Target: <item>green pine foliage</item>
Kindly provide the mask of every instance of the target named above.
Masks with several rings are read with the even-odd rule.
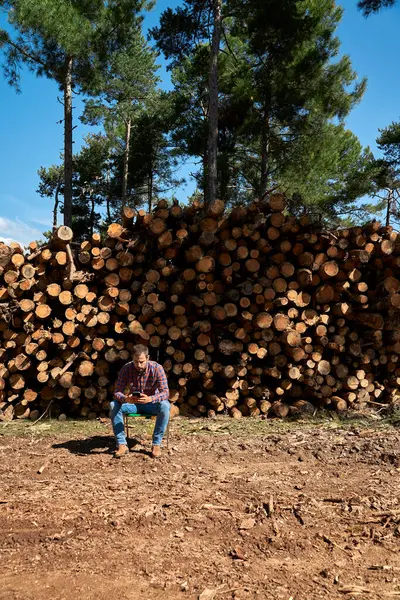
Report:
[[[0,29],[0,47],[4,54],[4,74],[9,83],[19,90],[20,86],[20,64],[24,64],[39,76],[44,76],[56,81],[64,94],[64,222],[68,225],[72,225],[72,180],[73,176],[72,141],[73,126],[72,115],[72,91],[80,91],[88,95],[96,94],[113,57],[117,53],[124,50],[139,26],[142,19],[140,12],[151,5],[145,0],[93,0],[82,2],[78,0],[0,0],[0,5],[7,13],[8,21],[12,28],[12,33],[4,29]]]
[[[182,0],[181,6],[163,11],[159,25],[151,31],[152,44],[142,34],[143,11],[152,6],[147,0],[80,1],[76,0],[0,0],[0,5],[6,12],[10,26],[0,31],[4,77],[17,89],[21,88],[20,68],[23,63],[36,74],[55,80],[64,94],[65,146],[61,164],[40,169],[39,195],[55,199],[55,217],[59,208],[71,222],[78,239],[93,230],[103,230],[110,221],[118,218],[123,204],[151,209],[159,198],[172,198],[183,181],[179,172],[186,160],[196,164],[193,174],[198,189],[190,200],[209,199],[210,170],[216,143],[209,131],[217,131],[217,195],[231,205],[246,203],[277,189],[284,191],[290,199],[288,208],[293,215],[306,213],[326,226],[365,221],[371,214],[396,220],[400,162],[400,126],[396,122],[380,132],[378,144],[384,158],[377,160],[345,126],[346,117],[362,99],[366,83],[354,70],[349,57],[341,55],[337,29],[344,11],[330,0]],[[87,137],[80,152],[72,156],[72,92],[84,93],[86,109],[80,119],[97,130]],[[218,127],[211,127],[216,110],[210,99],[210,69],[216,8],[222,7],[218,62]],[[167,58],[173,90],[161,92],[157,61],[159,51]],[[365,15],[395,4],[395,0],[362,0],[358,5]]]
[[[344,129],[343,120],[362,98],[366,82],[358,79],[347,56],[338,59],[340,44],[335,32],[343,12],[329,0],[307,0],[294,2],[290,0],[241,1],[233,0],[224,9],[222,44],[219,62],[219,129],[218,148],[219,196],[234,204],[248,201],[275,188],[285,189],[293,198],[293,209],[302,210],[307,201],[307,209],[320,216],[330,218],[340,199],[340,213],[353,204],[356,191],[353,174],[365,171],[372,156],[368,149],[364,150],[354,135]],[[152,31],[157,46],[169,60],[174,86],[174,99],[177,115],[172,136],[182,155],[197,160],[199,167],[195,177],[201,190],[205,189],[204,168],[207,156],[207,129],[208,111],[207,80],[210,51],[208,18],[205,3],[186,0],[182,8],[166,10],[161,17],[160,26]],[[364,179],[359,192],[366,193],[368,187]],[[345,189],[352,183],[351,193]]]
[[[361,0],[358,2],[358,6],[365,16],[369,16],[370,14],[375,13],[379,11],[383,8],[391,7],[395,5],[396,0]]]

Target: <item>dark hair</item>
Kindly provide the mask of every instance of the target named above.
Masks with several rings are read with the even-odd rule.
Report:
[[[147,357],[149,356],[149,352],[148,347],[142,344],[138,344],[133,347],[133,356],[142,354],[143,352]]]

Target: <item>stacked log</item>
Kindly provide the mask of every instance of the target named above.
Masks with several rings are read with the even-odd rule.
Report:
[[[61,226],[47,245],[39,247],[33,241],[25,253],[18,244],[0,245],[0,418],[35,417],[51,408],[53,415],[68,414],[94,418],[107,415],[117,371],[130,359],[135,342],[148,344],[152,358],[162,363],[170,380],[171,400],[182,414],[209,415],[227,413],[234,417],[268,415],[280,417],[326,407],[341,411],[368,403],[379,403],[395,396],[400,380],[398,361],[400,349],[399,317],[400,283],[396,276],[400,261],[400,237],[390,228],[374,222],[366,226],[329,232],[319,230],[304,216],[298,219],[285,214],[284,196],[273,193],[268,200],[225,212],[224,202],[217,200],[205,212],[199,204],[185,207],[160,201],[152,214],[124,207],[121,223],[112,223],[104,240],[97,233],[78,245],[73,243],[71,229]]]

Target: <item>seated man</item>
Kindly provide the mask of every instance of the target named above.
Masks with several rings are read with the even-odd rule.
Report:
[[[153,436],[152,456],[157,459],[161,454],[161,443],[168,423],[170,410],[168,382],[163,367],[156,362],[149,360],[148,348],[138,343],[133,350],[133,360],[125,365],[120,372],[115,386],[114,399],[110,404],[110,415],[117,444],[117,449],[114,456],[120,458],[129,452],[125,436],[123,414],[136,413],[143,415],[157,416]],[[129,393],[125,393],[128,387]]]

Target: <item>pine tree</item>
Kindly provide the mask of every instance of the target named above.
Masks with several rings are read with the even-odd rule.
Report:
[[[100,75],[107,67],[109,61],[114,54],[125,47],[140,23],[140,11],[148,5],[147,0],[92,0],[88,3],[77,0],[0,0],[0,6],[7,11],[8,21],[13,28],[12,34],[5,30],[0,30],[0,44],[5,54],[5,74],[10,84],[19,87],[19,67],[22,62],[31,70],[39,75],[55,80],[63,91],[64,103],[64,223],[70,226],[72,222],[73,131],[72,106],[73,90],[80,90],[88,94],[97,89]]]
[[[115,55],[112,59],[99,88],[99,98],[87,101],[82,121],[94,125],[103,124],[107,135],[116,147],[122,146],[124,155],[121,197],[123,205],[127,203],[127,190],[129,174],[129,156],[133,122],[145,105],[150,96],[155,93],[156,85],[159,80],[156,75],[156,54],[149,48],[140,31],[137,31],[125,50]]]
[[[343,218],[351,216],[351,220],[362,220],[365,216],[365,208],[356,203],[357,199],[373,192],[374,186],[373,181],[376,171],[375,159],[369,149],[363,149],[357,137],[342,124],[324,123],[305,140],[301,140],[291,160],[283,171],[281,177],[281,186],[291,199],[289,206],[291,213],[298,214],[305,212],[311,216],[312,220],[321,222],[328,226],[338,226]]]
[[[63,188],[64,186],[64,172],[63,165],[52,165],[48,168],[42,167],[38,170],[38,173],[40,180],[37,192],[42,197],[54,198],[53,217],[53,229],[57,228],[58,211],[60,206],[60,197],[64,192]]]
[[[218,120],[219,102],[218,67],[224,7],[223,0],[184,0],[184,7],[179,7],[174,11],[169,8],[161,15],[160,26],[151,31],[157,46],[171,62],[170,68],[178,68],[182,61],[193,60],[199,52],[203,55],[206,48],[208,66],[207,73],[207,82],[205,86],[207,93],[207,101],[204,107],[207,129],[207,147],[204,153],[203,163],[204,169],[205,201],[206,206],[216,198],[218,181]]]
[[[110,165],[111,148],[109,139],[105,136],[100,134],[92,134],[85,137],[85,142],[80,152],[73,157],[72,204],[72,224],[75,240],[79,241],[84,238],[87,234],[100,229],[102,222],[107,220],[106,214],[109,203],[113,201],[113,188],[110,175]],[[57,226],[57,209],[64,211],[63,203],[60,199],[64,192],[63,163],[46,168],[41,167],[38,172],[40,180],[37,192],[43,197],[54,197],[53,228]]]
[[[293,173],[313,173],[313,182],[308,187],[309,196],[316,202],[317,189],[323,192],[318,202],[318,211],[327,209],[335,193],[340,194],[350,180],[350,166],[364,169],[371,158],[369,153],[363,150],[354,136],[345,135],[342,124],[338,128],[340,144],[333,147],[331,157],[323,166],[323,177],[317,178],[316,163],[320,151],[326,152],[327,140],[331,135],[333,124],[340,123],[361,98],[365,87],[365,80],[358,81],[348,57],[338,59],[339,41],[334,33],[343,13],[328,0],[315,1],[267,0],[261,3],[256,0],[230,0],[229,13],[224,6],[223,14],[218,83],[219,98],[218,139],[218,194],[227,201],[233,203],[245,202],[278,187],[291,190],[297,198],[305,198],[306,182]],[[197,158],[200,166],[196,176],[198,186],[204,190],[208,159],[207,125],[209,121],[207,83],[210,48],[206,36],[212,33],[200,18],[197,29],[181,10],[165,12],[159,28],[153,33],[159,46],[171,62],[176,114],[172,136],[183,155]],[[296,180],[300,187],[297,191],[292,190]],[[329,188],[331,179],[337,183]],[[346,158],[347,150],[352,161]],[[300,157],[304,164],[299,166]]]
[[[152,210],[154,201],[172,192],[183,183],[185,179],[178,177],[179,167],[179,156],[169,135],[174,119],[174,114],[171,95],[161,92],[150,96],[144,108],[137,116],[133,122],[133,137],[129,157],[129,168],[128,187],[134,201],[139,205],[145,203],[148,211]]]
[[[252,154],[259,156],[259,183],[256,189],[259,196],[263,197],[269,189],[279,184],[280,175],[288,162],[292,160],[293,150],[302,139],[306,142],[309,133],[332,119],[342,120],[361,98],[365,88],[365,81],[356,82],[356,77],[348,57],[337,58],[340,44],[335,32],[342,15],[342,10],[327,0],[314,1],[270,0],[260,3],[256,0],[249,0],[245,3],[238,2],[237,17],[231,31],[243,41],[242,55],[238,58],[249,65],[242,93],[252,100],[241,133],[241,144],[252,148]]]
[[[375,195],[380,202],[376,208],[377,212],[384,210],[386,225],[390,225],[392,220],[398,224],[400,223],[400,123],[396,122],[392,122],[392,124],[381,130],[379,130],[380,134],[376,140],[378,147],[383,152],[383,158],[376,161],[379,176],[375,178]]]

